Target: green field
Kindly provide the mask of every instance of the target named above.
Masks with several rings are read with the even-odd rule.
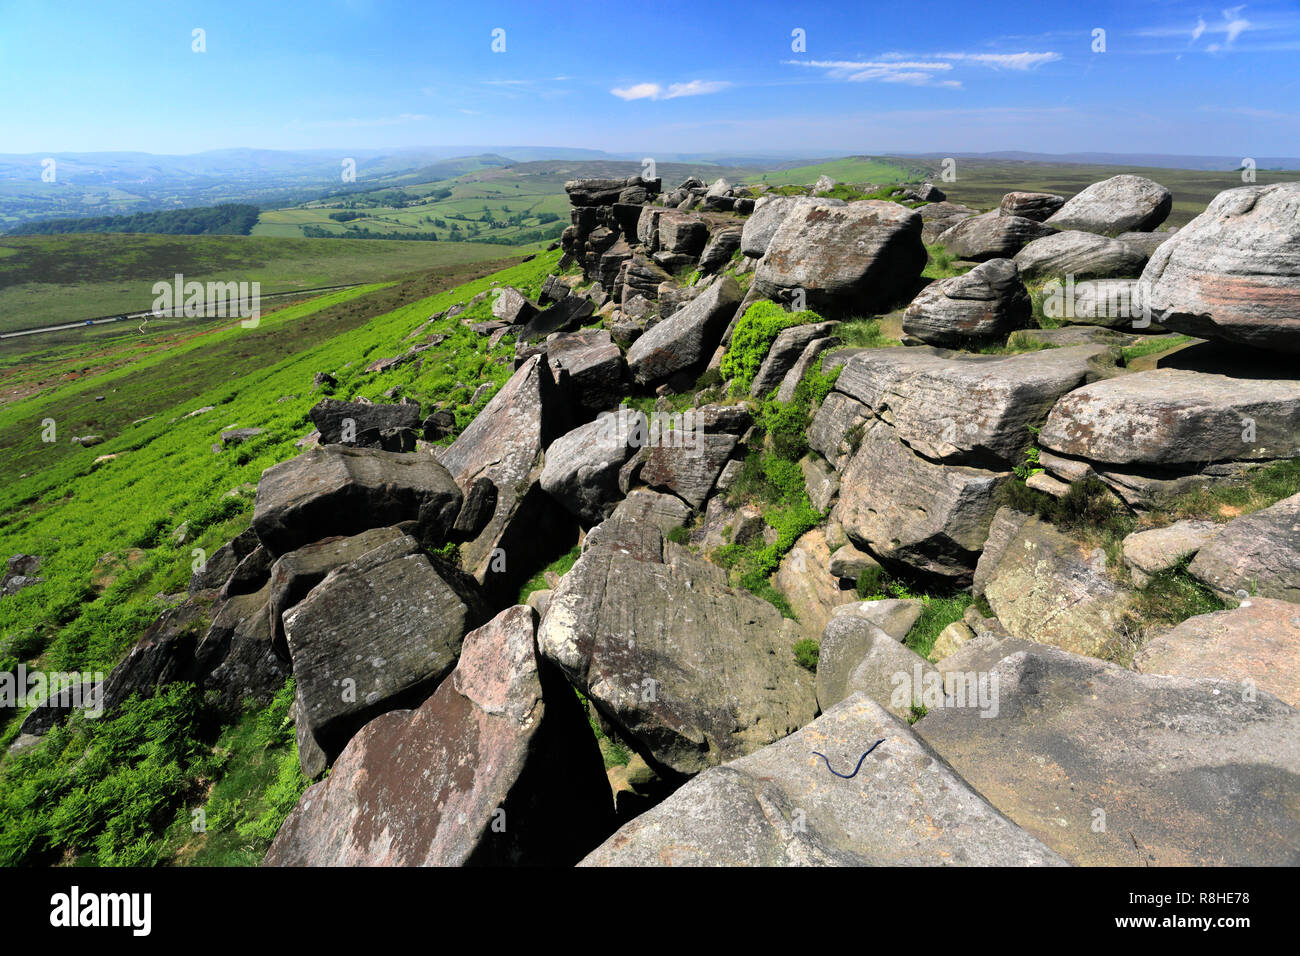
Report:
[[[868,157],[851,157],[817,164],[757,174],[745,180],[751,183],[767,183],[773,185],[810,185],[823,175],[829,176],[837,182],[891,184],[919,178],[922,168],[916,161],[900,160],[884,160]]]
[[[0,332],[116,313],[149,309],[154,299],[151,286],[181,273],[187,280],[260,282],[263,294],[338,285],[380,281],[429,270],[444,269],[521,255],[537,248],[495,244],[311,239],[256,236],[167,236],[132,234],[81,234],[0,238]]]

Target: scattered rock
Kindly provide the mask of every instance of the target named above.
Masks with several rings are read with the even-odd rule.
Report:
[[[969,273],[944,279],[927,286],[910,304],[904,314],[902,327],[904,332],[932,345],[958,347],[1004,339],[1011,332],[1029,325],[1032,315],[1032,303],[1012,259],[993,259],[978,266]]]
[[[1224,596],[1238,596],[1242,591],[1253,597],[1271,598],[1300,603],[1300,493],[1259,511],[1236,518],[1224,525],[1219,533],[1199,550],[1187,570],[1191,575]]]
[[[1124,174],[1089,186],[1067,201],[1061,209],[1045,221],[1047,225],[1064,230],[1079,230],[1110,235],[1131,231],[1149,232],[1164,222],[1172,209],[1172,194],[1161,185],[1145,177]]]

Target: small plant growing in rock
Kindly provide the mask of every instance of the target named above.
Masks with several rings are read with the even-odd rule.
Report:
[[[819,656],[819,643],[811,639],[802,639],[793,645],[795,660],[799,665],[812,673],[816,672]]]

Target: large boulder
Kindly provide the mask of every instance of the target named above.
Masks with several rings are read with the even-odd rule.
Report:
[[[320,435],[320,444],[327,445],[343,443],[360,447],[384,448],[389,451],[410,450],[399,446],[389,434],[394,430],[410,432],[413,441],[415,432],[420,431],[422,419],[421,408],[417,402],[388,405],[325,399],[311,409],[310,416]]]
[[[856,695],[835,706],[810,725],[756,753],[702,773],[667,800],[633,820],[582,861],[582,866],[913,866],[940,865],[1060,866],[1063,860],[1006,819],[933,752],[905,724],[862,695]],[[848,779],[831,774],[820,754]],[[861,756],[876,740],[881,742],[868,755]]]
[[[1124,174],[1090,185],[1066,202],[1062,208],[1047,219],[1045,224],[1063,230],[1080,230],[1114,236],[1127,231],[1151,231],[1163,223],[1172,209],[1172,194],[1163,186],[1145,177]]]
[[[1207,544],[1198,551],[1188,569],[1193,576],[1221,594],[1232,597],[1242,590],[1249,595],[1300,603],[1300,493],[1282,500],[1262,510],[1233,519]]]
[[[1042,192],[1014,191],[1004,195],[999,205],[999,211],[1004,215],[1021,217],[1041,222],[1047,219],[1061,208],[1065,202],[1064,196]]]
[[[1011,478],[1013,473],[966,466],[940,464],[914,453],[900,438],[899,430],[875,418],[863,428],[860,446],[842,473],[840,497],[834,513],[852,541],[882,560],[901,563],[923,573],[959,581],[969,580],[996,509],[995,496],[1001,486]]]
[[[1132,533],[1123,539],[1122,546],[1125,561],[1136,584],[1140,587],[1145,585],[1152,576],[1175,567],[1188,560],[1217,535],[1223,526],[1209,521],[1181,520],[1166,526]]]
[[[252,525],[261,543],[274,558],[314,541],[334,535],[352,535],[373,527],[417,521],[420,539],[433,545],[445,541],[463,501],[463,495],[446,468],[430,456],[394,453],[380,450],[339,445],[317,447],[264,471],[259,482]]]
[[[646,435],[647,425],[643,412],[621,411],[603,414],[594,421],[581,426],[554,441],[547,450],[545,466],[540,476],[541,487],[584,524],[597,524],[606,517],[620,498],[618,483],[620,469],[633,453],[638,436]]]
[[[995,211],[961,220],[939,236],[937,241],[950,253],[962,259],[977,261],[1012,257],[1029,242],[1052,234],[1055,230],[1034,220],[1016,216],[1005,215]]]
[[[1300,860],[1300,829],[1296,825],[1295,793],[1300,792],[1300,713],[1264,691],[1247,700],[1238,683],[1137,674],[1115,665],[1041,646],[1007,655],[985,674],[989,687],[997,689],[998,718],[989,720],[972,708],[935,707],[914,726],[917,734],[1000,811],[1073,864],[1104,866],[1296,865]]]
[[[1157,369],[1129,374],[1086,385],[1063,397],[1051,411],[1040,437],[1043,446],[1064,455],[1108,464],[1182,468],[1213,462],[1279,459],[1295,454],[1300,433],[1300,381],[1237,378],[1181,369]]]
[[[742,297],[741,291],[734,279],[728,276],[716,282],[703,293],[680,309],[669,318],[660,322],[635,341],[627,354],[628,365],[636,381],[643,385],[661,382],[674,376],[702,370],[717,346]]]
[[[693,425],[689,429],[661,431],[659,438],[641,450],[637,478],[653,490],[673,492],[697,510],[713,489],[722,471],[739,443],[738,437],[732,434],[707,432]]]
[[[1037,239],[1024,246],[1014,257],[1022,275],[1030,279],[1046,276],[1073,276],[1076,280],[1130,276],[1140,276],[1147,261],[1147,256],[1129,244],[1092,233],[1071,230]]]
[[[379,866],[495,864],[571,865],[607,834],[612,822],[612,804],[599,753],[584,714],[570,688],[537,657],[534,642],[536,616],[531,608],[515,605],[466,637],[458,667],[418,709],[390,712],[373,720],[350,742],[327,779],[308,789],[282,826],[263,863],[268,866]]]
[[[270,568],[269,614],[273,646],[284,659],[289,660],[288,644],[284,633],[283,616],[303,599],[335,569],[351,563],[377,548],[405,538],[402,531],[393,527],[380,527],[349,536],[332,536],[304,546],[279,557]]]
[[[1043,420],[1063,396],[1112,371],[1116,354],[1109,346],[1090,345],[1016,355],[987,355],[953,352],[928,347],[869,349],[855,354],[845,364],[834,388],[868,407],[891,424],[909,447],[932,460],[1007,468],[1021,463],[1024,448],[1033,441],[1030,428]]]
[[[328,758],[337,755],[355,732],[377,714],[415,703],[426,697],[455,665],[465,632],[482,620],[481,604],[462,579],[449,569],[436,567],[409,536],[390,542],[331,572],[282,618],[295,676],[299,707],[299,734],[308,733]]]
[[[547,359],[557,379],[563,374],[567,375],[569,392],[575,408],[588,416],[611,408],[626,392],[626,367],[622,353],[606,329],[588,329],[553,337],[546,344]]]
[[[714,232],[700,255],[699,264],[699,272],[706,275],[726,267],[735,253],[739,249],[742,235],[742,228],[737,226],[718,229]]]
[[[1032,303],[1019,275],[1016,263],[1008,259],[993,259],[976,267],[968,273],[935,282],[925,288],[909,305],[903,316],[903,331],[931,345],[950,347],[959,347],[1005,339],[1009,333],[1028,325],[1032,316]]]
[[[934,668],[910,648],[863,616],[845,613],[834,615],[829,621],[821,637],[816,678],[817,703],[824,712],[854,693],[862,693],[897,717],[908,719],[914,705],[921,706],[924,698],[920,693]]]
[[[708,240],[708,225],[699,215],[673,210],[666,210],[657,218],[658,251],[681,255],[697,257],[701,254]]]
[[[570,430],[571,416],[567,398],[556,382],[543,356],[534,356],[526,360],[440,458],[457,483],[466,488],[486,476],[497,488],[497,500],[490,519],[476,537],[460,546],[462,565],[484,585],[491,599],[506,598],[531,573],[535,564],[571,533],[567,516],[537,484],[543,465],[543,453],[553,440]]]
[[[1264,186],[1247,186],[1221,192],[1202,213],[1156,249],[1141,277],[1151,305],[1165,327],[1199,337],[1291,353],[1300,352],[1300,198],[1300,183],[1290,182]]]
[[[1267,598],[1250,598],[1237,608],[1194,616],[1144,644],[1135,657],[1133,666],[1138,672],[1196,678],[1214,678],[1239,684],[1243,693],[1251,693],[1257,688],[1275,696],[1294,707],[1300,704],[1300,605]]]
[[[543,655],[557,663],[619,733],[660,774],[679,778],[763,747],[811,721],[816,712],[811,676],[796,664],[792,650],[796,631],[770,603],[728,585],[726,572],[668,541],[651,522],[622,520],[615,516],[588,534],[582,556],[556,587],[537,639]]]
[[[984,597],[1007,632],[1015,637],[1053,645],[1075,653],[1098,656],[1116,648],[1125,635],[1126,614],[1135,594],[1108,574],[1105,551],[1101,548],[1088,549],[1047,522],[1008,508],[1001,508],[992,522],[974,577],[974,592]]]
[[[911,295],[928,258],[921,237],[921,218],[916,212],[898,204],[873,199],[835,206],[821,204],[796,206],[781,222],[755,272],[752,289],[757,294],[774,300],[801,289],[806,297],[806,307],[833,318],[887,307],[897,300]]]
[[[744,223],[740,248],[745,257],[760,258],[766,253],[773,236],[786,217],[798,209],[818,205],[844,206],[844,201],[824,198],[771,196],[764,196],[756,202],[752,213]]]
[[[803,636],[815,640],[819,640],[837,607],[857,601],[854,592],[841,587],[839,579],[831,573],[831,551],[822,528],[815,528],[801,535],[783,558],[771,582],[786,599],[795,615]]]

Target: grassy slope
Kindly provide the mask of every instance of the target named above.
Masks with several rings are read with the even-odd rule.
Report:
[[[13,250],[0,256],[0,332],[150,307],[154,299],[151,287],[158,281],[171,282],[176,272],[199,281],[258,281],[264,293],[391,279],[407,274],[520,255],[530,250],[495,244],[345,240],[316,240],[254,236],[179,236],[89,234],[0,238],[0,250]]]
[[[508,339],[489,353],[485,340],[452,318],[433,323],[424,332],[450,336],[417,367],[412,363],[384,374],[365,373],[366,360],[398,353],[410,344],[403,340],[432,314],[490,287],[486,278],[370,316],[365,324],[179,397],[156,417],[111,438],[103,445],[63,456],[28,477],[6,483],[0,493],[0,555],[28,552],[44,555],[43,582],[0,602],[0,667],[21,661],[50,670],[109,670],[160,610],[152,595],[182,591],[188,581],[194,546],[211,552],[249,522],[253,500],[227,491],[257,481],[264,468],[295,455],[294,439],[310,430],[308,411],[321,396],[311,394],[312,375],[328,369],[341,379],[336,396],[378,399],[389,387],[425,401],[438,397],[455,409],[459,426],[469,423],[489,397],[469,406],[471,391],[481,382],[503,383],[509,376],[514,343]],[[80,769],[81,752],[127,747],[161,723],[175,723],[178,741],[201,722],[181,696],[124,712],[121,724],[108,720],[95,729],[75,725],[20,757],[0,756],[0,825],[20,834],[16,844],[0,841],[0,857],[17,860],[33,846],[66,840],[75,857],[104,862],[154,862],[173,853],[198,854],[183,825],[196,800],[233,799],[232,789],[281,816],[236,816],[251,836],[212,844],[218,860],[236,862],[256,859],[303,782],[285,770],[295,761],[281,731],[224,728],[223,743],[207,755],[209,734],[182,753],[156,753],[156,741],[137,753],[154,755],[124,769],[164,814],[180,814],[164,842],[156,815],[113,830],[108,821],[125,810],[107,799],[108,792],[127,783],[117,778],[117,759]],[[128,383],[142,404],[154,400],[143,377],[150,368],[183,367],[251,334],[237,326],[164,356],[154,355],[136,368],[118,369],[0,411],[0,434],[8,438],[15,423],[40,415],[47,406]],[[264,319],[264,342],[342,303],[365,303],[365,290],[349,290]],[[100,595],[89,586],[99,556],[141,548],[143,557]],[[496,278],[535,293],[560,256],[555,252],[497,274]],[[266,429],[255,441],[217,454],[209,450],[220,429],[235,424]],[[88,800],[105,816],[66,833],[50,831],[46,819],[62,819]],[[38,814],[24,809],[33,800],[52,799],[45,790],[27,794],[25,781],[48,780],[56,792],[72,776],[83,782]],[[174,546],[170,530],[188,521],[191,539]],[[14,739],[20,714],[0,732],[0,745]],[[251,783],[221,787],[221,780],[232,774],[248,775]],[[208,404],[216,410],[190,419],[184,413]],[[96,467],[93,458],[108,452],[120,457]]]
[[[902,182],[914,177],[916,164],[903,161],[882,161],[866,157],[853,157],[785,170],[762,173],[752,177],[752,182],[762,182],[774,185],[806,185],[814,182],[823,174],[841,182],[869,182],[883,184]]]

